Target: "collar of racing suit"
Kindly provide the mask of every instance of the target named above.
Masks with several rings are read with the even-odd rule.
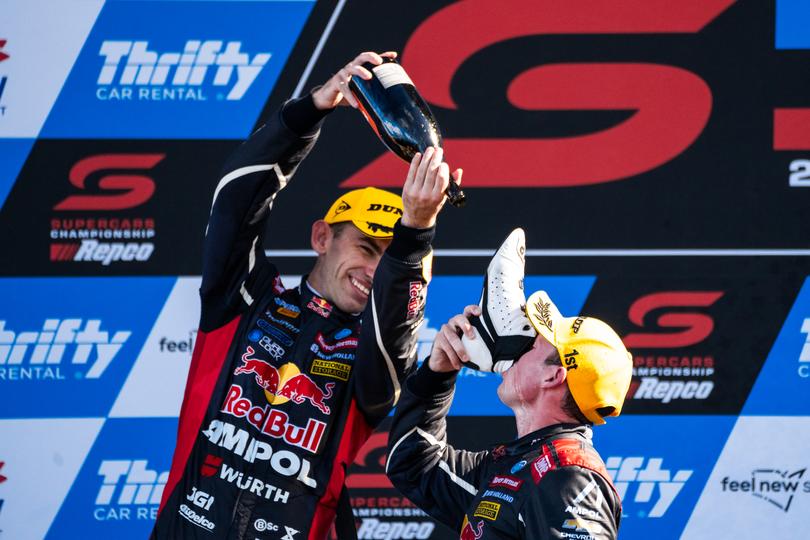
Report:
[[[591,444],[592,434],[592,430],[590,426],[579,424],[555,424],[534,431],[506,444],[496,445],[493,450],[508,456],[523,455],[549,441],[558,438],[581,438],[586,440]]]
[[[351,322],[361,320],[362,312],[353,314],[344,312],[331,302],[323,297],[313,288],[309,284],[308,280],[309,274],[305,274],[302,278],[297,288],[299,292],[301,305],[308,314],[317,316],[318,311],[311,308],[307,309],[312,299],[316,300],[315,306],[324,308],[323,303],[324,301],[328,307],[329,317],[342,322]]]

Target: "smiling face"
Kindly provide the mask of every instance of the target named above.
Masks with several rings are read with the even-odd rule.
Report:
[[[309,277],[310,284],[327,299],[343,311],[356,314],[364,309],[368,301],[374,273],[384,251],[391,241],[371,238],[365,235],[351,223],[343,223],[331,226],[322,221],[313,224],[312,237],[312,247],[318,254],[318,259]]]

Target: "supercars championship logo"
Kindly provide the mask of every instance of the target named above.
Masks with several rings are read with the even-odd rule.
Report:
[[[714,388],[715,358],[693,348],[699,345],[711,335],[714,329],[714,320],[710,315],[696,310],[712,306],[724,293],[720,291],[667,291],[648,294],[637,299],[629,309],[628,316],[631,322],[643,329],[650,329],[653,311],[657,315],[655,323],[660,331],[638,331],[627,334],[623,340],[628,349],[633,351],[633,372],[634,378],[627,399],[644,400],[655,400],[665,404],[675,400],[703,400],[708,398]]]
[[[50,260],[54,262],[84,262],[105,266],[121,262],[147,262],[155,250],[154,240],[156,233],[155,219],[148,215],[123,215],[119,212],[139,207],[151,199],[155,191],[155,181],[145,174],[165,158],[165,154],[128,154],[120,153],[95,155],[80,160],[69,170],[68,179],[76,191],[60,201],[53,208],[55,213],[50,220]]]

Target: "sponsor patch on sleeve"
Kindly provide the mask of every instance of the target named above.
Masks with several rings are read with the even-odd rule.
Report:
[[[474,517],[481,517],[493,521],[497,519],[501,505],[501,504],[488,501],[480,501],[479,504],[474,513]]]
[[[337,379],[344,381],[348,381],[349,375],[353,366],[339,362],[320,359],[315,359],[310,369],[310,373],[317,375],[321,375]]]
[[[532,463],[531,472],[535,483],[539,483],[548,471],[552,469],[553,467],[549,458],[549,455],[542,455]]]

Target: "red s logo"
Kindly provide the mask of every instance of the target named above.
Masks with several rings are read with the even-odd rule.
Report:
[[[360,467],[366,470],[378,471],[376,472],[353,472],[346,477],[346,486],[350,488],[387,488],[392,490],[393,486],[384,472],[385,468],[386,450],[388,438],[388,432],[384,433],[374,433],[366,442],[357,454],[354,463],[356,467]],[[369,462],[369,454],[376,453],[383,452],[377,463]]]
[[[98,185],[102,190],[112,190],[120,193],[105,195],[73,195],[66,198],[55,206],[54,210],[119,210],[138,206],[150,199],[155,189],[154,181],[147,176],[132,174],[106,174],[99,180]],[[70,182],[79,189],[86,189],[86,179],[92,174],[101,171],[134,169],[147,170],[152,168],[164,158],[166,154],[102,154],[83,159],[75,164],[69,172]]]
[[[452,161],[465,167],[464,187],[552,187],[585,185],[613,181],[644,173],[670,161],[690,146],[703,131],[712,109],[712,94],[705,82],[694,73],[678,67],[646,63],[574,62],[536,66],[519,74],[508,86],[506,99],[516,108],[526,110],[630,110],[635,112],[628,120],[604,130],[577,136],[554,138],[445,139],[445,148]],[[416,29],[403,50],[402,62],[427,102],[449,109],[458,109],[451,95],[451,83],[456,72],[471,56],[496,43],[525,36],[595,34],[657,34],[696,33],[731,6],[735,0],[600,0],[585,2],[561,2],[554,0],[466,0],[457,2],[433,14]],[[353,175],[342,186],[399,186],[407,166],[388,152]],[[441,62],[436,59],[436,51],[441,50]]]
[[[678,332],[658,333],[631,333],[624,337],[623,341],[628,348],[674,348],[690,346],[699,343],[711,334],[715,325],[712,317],[703,313],[693,312],[674,312],[661,314],[656,321],[659,328],[667,328],[682,329]],[[644,296],[635,301],[629,310],[629,319],[639,327],[644,327],[644,317],[652,310],[669,307],[708,307],[715,303],[724,293],[719,291],[667,291]]]

